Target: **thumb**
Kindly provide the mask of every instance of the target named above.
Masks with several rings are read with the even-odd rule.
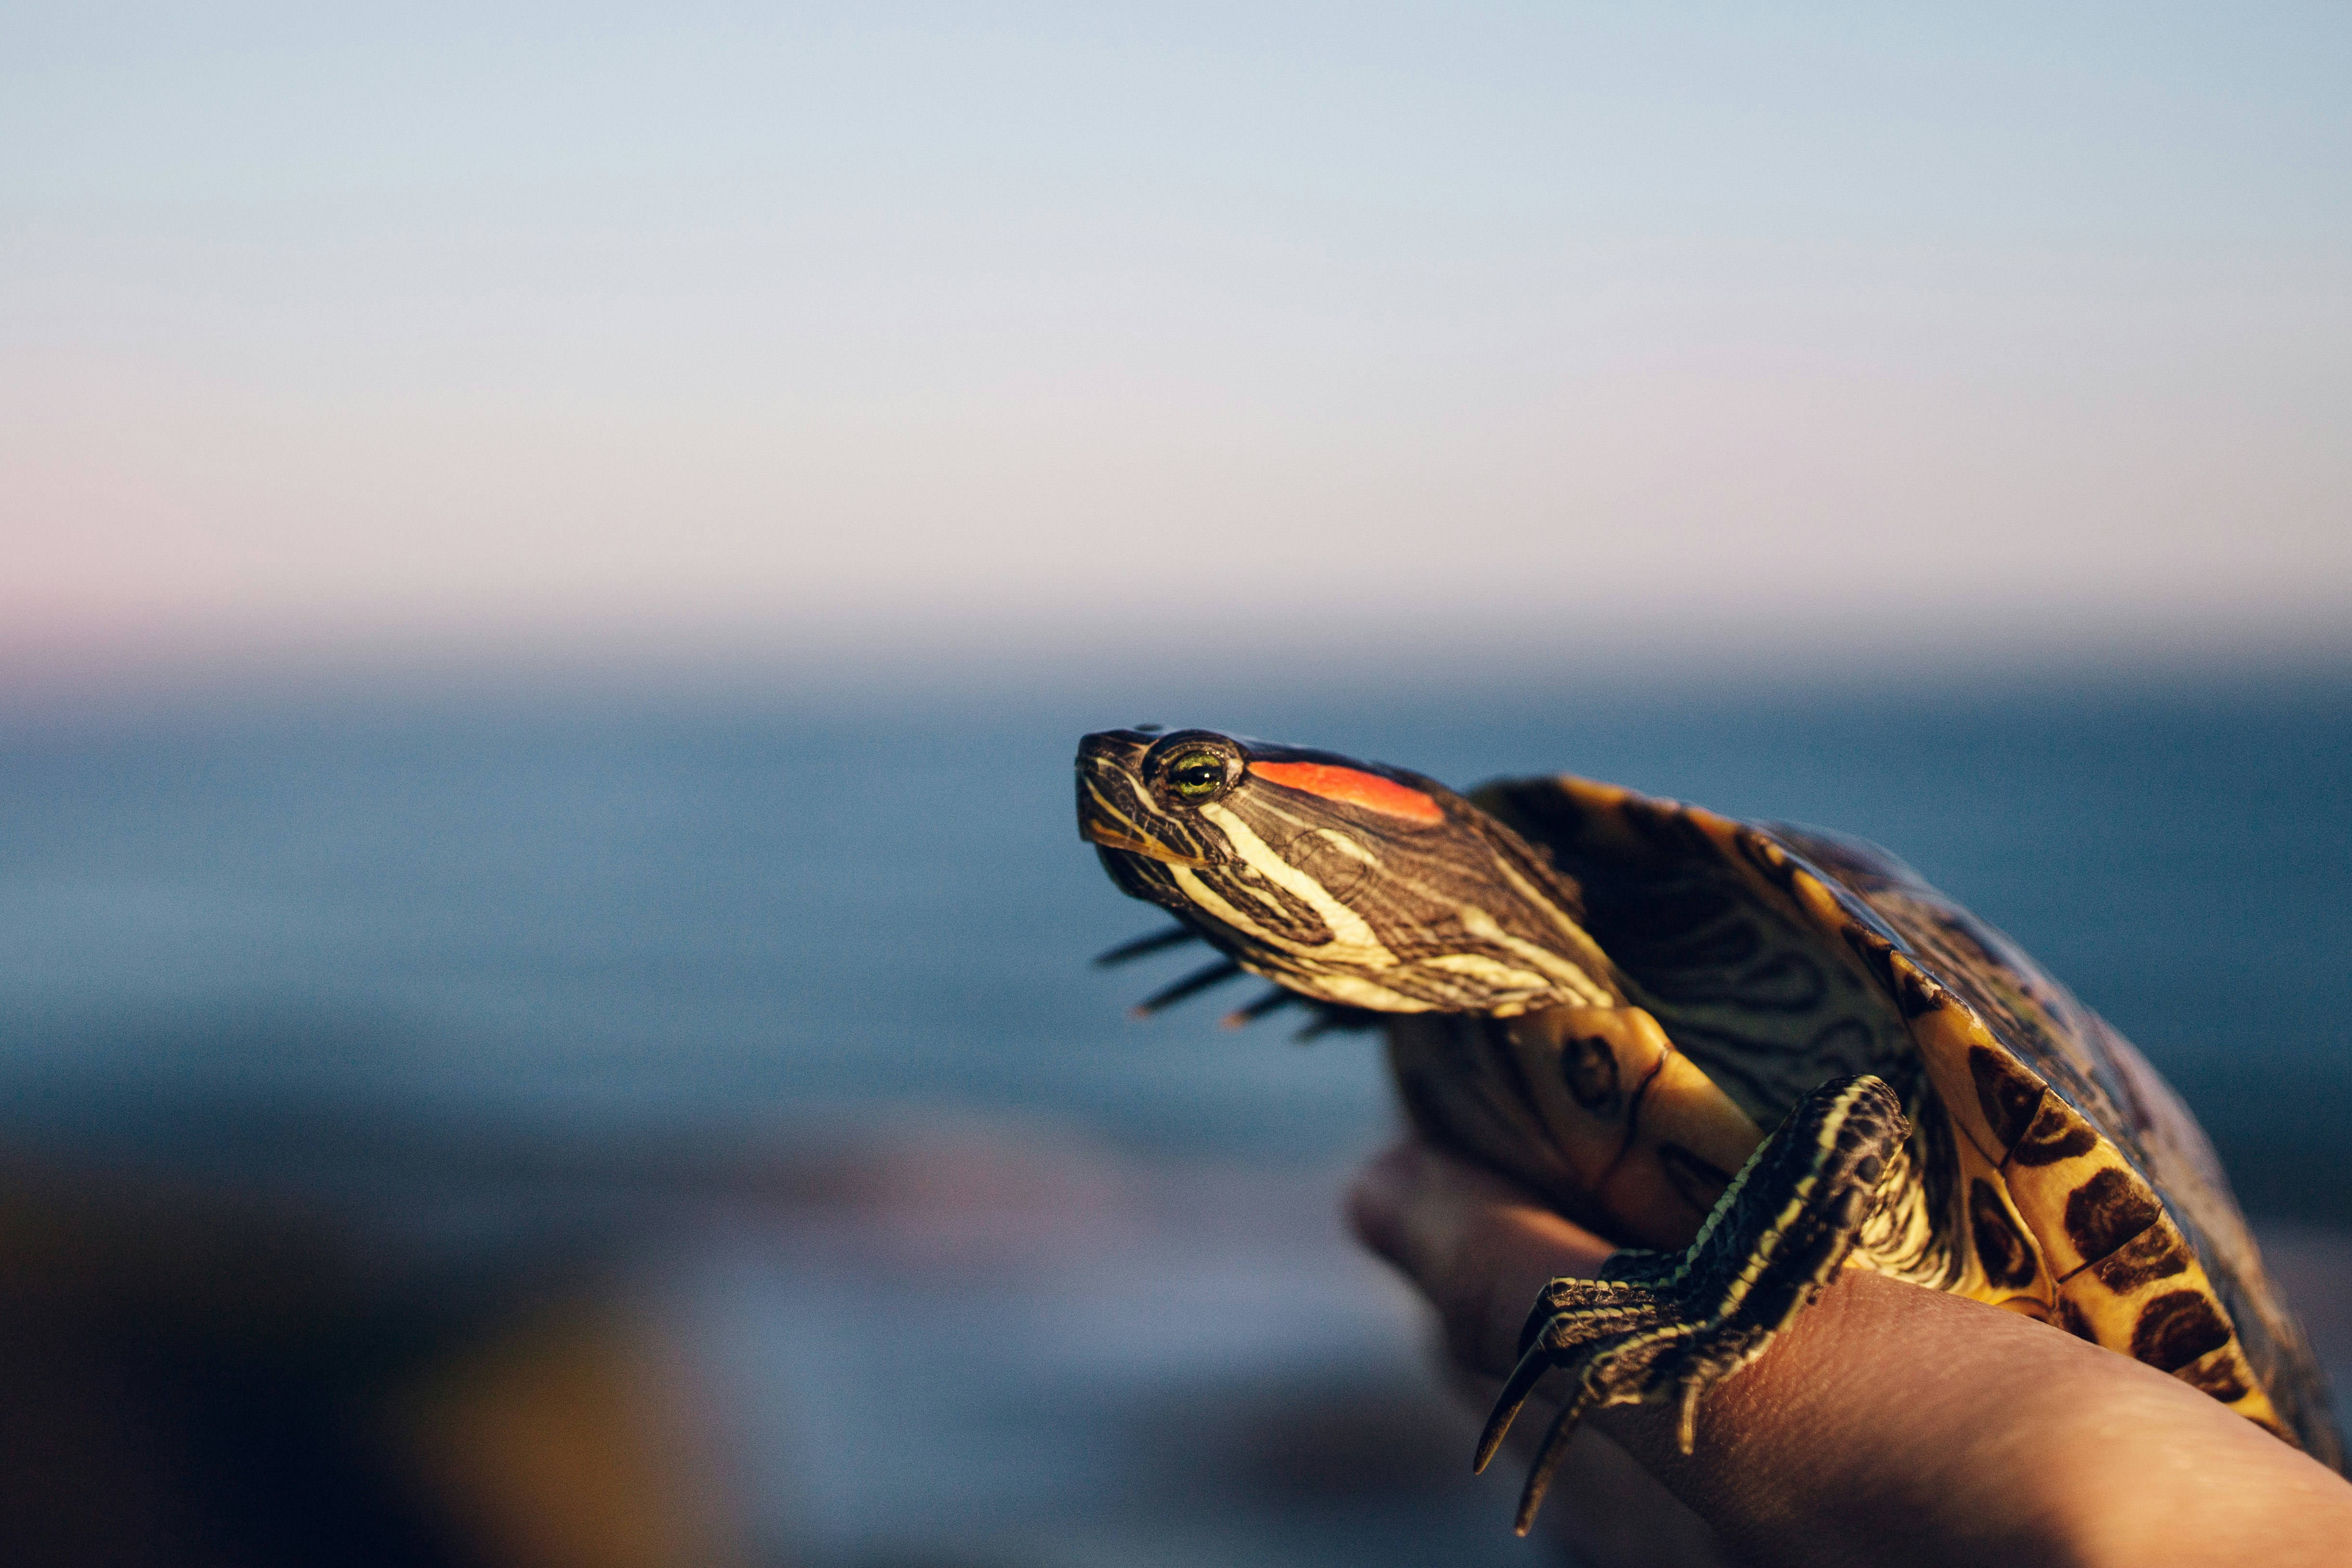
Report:
[[[1497,1377],[1507,1373],[1517,1358],[1520,1329],[1539,1289],[1557,1276],[1593,1277],[1612,1248],[1600,1238],[1544,1207],[1520,1186],[1416,1140],[1407,1140],[1374,1158],[1351,1186],[1346,1205],[1349,1223],[1361,1242],[1398,1268],[1440,1312],[1453,1354],[1467,1369]]]

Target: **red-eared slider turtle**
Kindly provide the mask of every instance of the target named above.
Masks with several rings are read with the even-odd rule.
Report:
[[[2344,1456],[2314,1357],[2271,1283],[2208,1142],[2179,1100],[2127,1042],[2007,941],[1876,847],[1817,831],[1751,823],[1572,777],[1500,780],[1465,799],[1412,772],[1204,731],[1118,730],[1086,737],[1076,759],[1079,826],[1122,891],[1174,913],[1180,926],[1104,955],[1110,961],[1197,937],[1223,956],[1144,1004],[1156,1008],[1247,970],[1277,984],[1236,1021],[1300,1000],[1320,1012],[1312,1028],[1383,1021],[1402,1101],[1427,1134],[1508,1174],[1621,1247],[1596,1280],[1556,1280],[1541,1293],[1477,1458],[1482,1468],[1532,1385],[1555,1367],[1570,1376],[1562,1414],[1531,1471],[1519,1518],[1524,1531],[1576,1418],[1597,1405],[1678,1403],[1687,1451],[1700,1394],[1752,1360],[1843,1266],[1870,1269],[2035,1318],[2177,1375],[2340,1471]]]

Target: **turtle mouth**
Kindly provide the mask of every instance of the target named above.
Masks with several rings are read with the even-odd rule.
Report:
[[[1088,821],[1081,822],[1081,837],[1097,845],[1139,855],[1166,863],[1194,868],[1207,868],[1212,862],[1198,857],[1181,853],[1154,841],[1131,835],[1112,827]]]
[[[1101,847],[1173,865],[1202,869],[1214,863],[1191,843],[1168,841],[1155,828],[1163,816],[1143,784],[1136,766],[1151,737],[1146,734],[1120,731],[1087,736],[1081,744],[1076,768],[1076,804],[1080,837]]]
[[[1080,837],[1097,845],[1174,865],[1203,868],[1211,862],[1160,841],[1136,821],[1133,814],[1121,809],[1120,798],[1128,793],[1116,788],[1105,789],[1106,780],[1082,770],[1078,781],[1078,810]]]

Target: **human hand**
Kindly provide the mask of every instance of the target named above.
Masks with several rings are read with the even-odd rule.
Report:
[[[1646,1406],[1607,1409],[1591,1422],[1743,1558],[1794,1563],[2263,1563],[2264,1568],[2352,1562],[2352,1485],[2177,1379],[2010,1312],[1851,1270],[1750,1365],[1701,1401],[1696,1452],[1680,1454],[1672,1410]],[[1517,1358],[1519,1330],[1537,1291],[1553,1276],[1593,1277],[1611,1248],[1507,1182],[1416,1141],[1378,1156],[1351,1189],[1349,1216],[1361,1240],[1398,1267],[1437,1308],[1454,1362],[1491,1393]],[[1538,1433],[1550,1416],[1532,1402],[1521,1421]],[[1640,1519],[1608,1532],[1637,1543]],[[1588,1474],[1607,1463],[1586,1440]]]

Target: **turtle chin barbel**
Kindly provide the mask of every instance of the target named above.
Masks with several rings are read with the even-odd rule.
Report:
[[[1228,1022],[1301,999],[1329,1022],[1381,1022],[1402,1100],[1423,1134],[1518,1180],[1568,1217],[1622,1244],[1596,1281],[1555,1280],[1537,1301],[1515,1371],[1476,1454],[1483,1469],[1528,1393],[1549,1374],[1565,1381],[1563,1409],[1531,1469],[1517,1523],[1526,1531],[1574,1423],[1590,1408],[1641,1401],[1677,1406],[1685,1451],[1696,1441],[1706,1391],[1752,1361],[1843,1267],[1865,1268],[2033,1317],[2176,1375],[2340,1470],[2344,1455],[2315,1358],[2265,1275],[2246,1227],[2188,1112],[2131,1047],[2011,944],[1874,846],[1811,830],[1750,823],[1571,777],[1501,780],[1465,798],[1404,770],[1206,730],[1087,735],[1077,754],[1079,826],[1122,891],[1168,909],[1180,925],[1104,954],[1113,963],[1198,938],[1222,956],[1144,1002],[1149,1012],[1248,971],[1277,987]]]

